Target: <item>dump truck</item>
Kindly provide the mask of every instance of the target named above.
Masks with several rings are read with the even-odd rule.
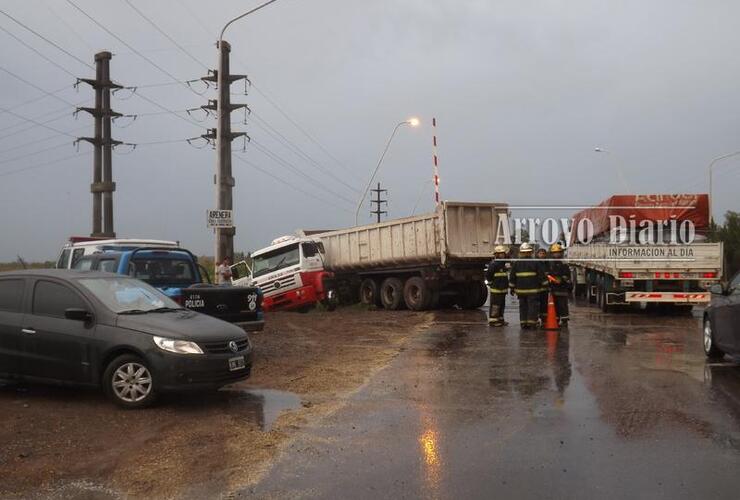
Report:
[[[573,218],[573,228],[577,227],[582,220],[588,220],[593,229],[591,242],[579,243],[573,230],[567,256],[571,268],[575,293],[598,305],[605,312],[615,305],[634,305],[644,307],[650,304],[666,304],[689,307],[709,303],[711,296],[709,288],[721,279],[723,266],[723,244],[708,242],[706,237],[709,226],[708,196],[704,194],[650,194],[645,195],[615,195],[592,207],[575,214]]]
[[[501,214],[508,214],[508,205],[500,203],[482,203],[445,201],[432,213],[311,235],[321,246],[324,268],[331,273],[341,302],[358,300],[364,304],[377,306],[392,310],[406,307],[413,310],[423,310],[454,305],[468,309],[478,308],[485,304],[488,294],[484,279],[484,267],[492,259]]]
[[[331,310],[338,303],[361,303],[393,310],[405,307],[416,311],[456,305],[463,308],[477,308],[485,304],[488,295],[484,280],[484,268],[493,256],[500,214],[508,214],[508,205],[499,203],[448,202],[443,203],[432,213],[333,231],[299,230],[296,234],[277,238],[270,246],[252,252],[252,266],[243,261],[232,266],[233,284],[237,286],[258,286],[263,290],[265,310],[306,310],[320,303]]]

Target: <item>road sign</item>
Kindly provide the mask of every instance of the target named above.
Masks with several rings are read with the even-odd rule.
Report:
[[[232,210],[213,210],[209,209],[207,212],[207,224],[209,228],[233,228],[233,221]]]

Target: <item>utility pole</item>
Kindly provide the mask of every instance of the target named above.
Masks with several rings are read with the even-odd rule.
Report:
[[[202,106],[203,109],[216,112],[217,118],[217,128],[211,130],[202,137],[215,141],[217,153],[217,163],[214,181],[216,188],[216,210],[233,210],[233,189],[235,182],[232,172],[232,152],[231,143],[236,137],[247,136],[244,132],[231,133],[231,114],[234,110],[245,107],[247,104],[230,104],[230,88],[232,83],[238,80],[245,79],[247,75],[231,75],[229,62],[230,44],[222,39],[217,44],[219,54],[217,70],[209,72],[208,76],[202,78],[202,80],[216,83],[218,94],[217,100],[209,100],[208,105]],[[226,256],[233,260],[235,227],[216,227],[215,232],[215,263],[216,267]]]
[[[91,79],[82,78],[77,81],[89,84],[95,91],[95,108],[78,107],[76,112],[85,111],[94,117],[94,137],[79,137],[76,142],[83,141],[91,143],[94,148],[94,158],[93,181],[91,185],[91,192],[93,196],[92,227],[91,236],[115,238],[113,210],[113,193],[116,187],[112,179],[112,148],[122,142],[111,139],[111,118],[122,115],[111,110],[110,103],[111,88],[122,88],[110,80],[110,62],[112,55],[108,50],[95,54],[96,78]]]
[[[371,214],[376,214],[378,223],[382,222],[381,221],[381,215],[387,215],[389,212],[381,210],[381,205],[388,203],[387,199],[381,199],[381,193],[387,193],[387,189],[381,189],[381,185],[379,181],[376,189],[372,189],[371,192],[376,193],[375,199],[371,199],[371,203],[376,205],[376,210],[372,211],[371,210]]]

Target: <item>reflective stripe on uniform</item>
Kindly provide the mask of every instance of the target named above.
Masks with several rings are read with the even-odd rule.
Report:
[[[538,274],[535,272],[531,272],[527,271],[529,272],[517,272],[515,273],[516,277],[526,277],[535,276]]]
[[[514,291],[518,294],[532,294],[539,293],[542,291],[538,288],[534,289],[519,289],[515,288]]]
[[[494,277],[507,277],[508,275],[508,273],[506,272],[498,272],[493,274]]]
[[[501,289],[493,288],[489,288],[490,292],[493,293],[502,293],[504,294],[508,292],[508,289]]]

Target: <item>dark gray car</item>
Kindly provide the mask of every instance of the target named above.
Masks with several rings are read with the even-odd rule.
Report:
[[[714,285],[711,289],[712,295],[711,302],[704,312],[703,329],[703,344],[706,355],[711,358],[721,357],[725,354],[733,356],[740,356],[740,273],[737,273],[727,285]]]
[[[224,321],[185,309],[148,284],[134,278],[106,273],[63,270],[30,270],[0,273],[0,377],[69,385],[100,386],[113,401],[124,407],[142,407],[151,403],[160,392],[215,388],[246,378],[250,375],[253,351],[247,334],[240,328]]]

